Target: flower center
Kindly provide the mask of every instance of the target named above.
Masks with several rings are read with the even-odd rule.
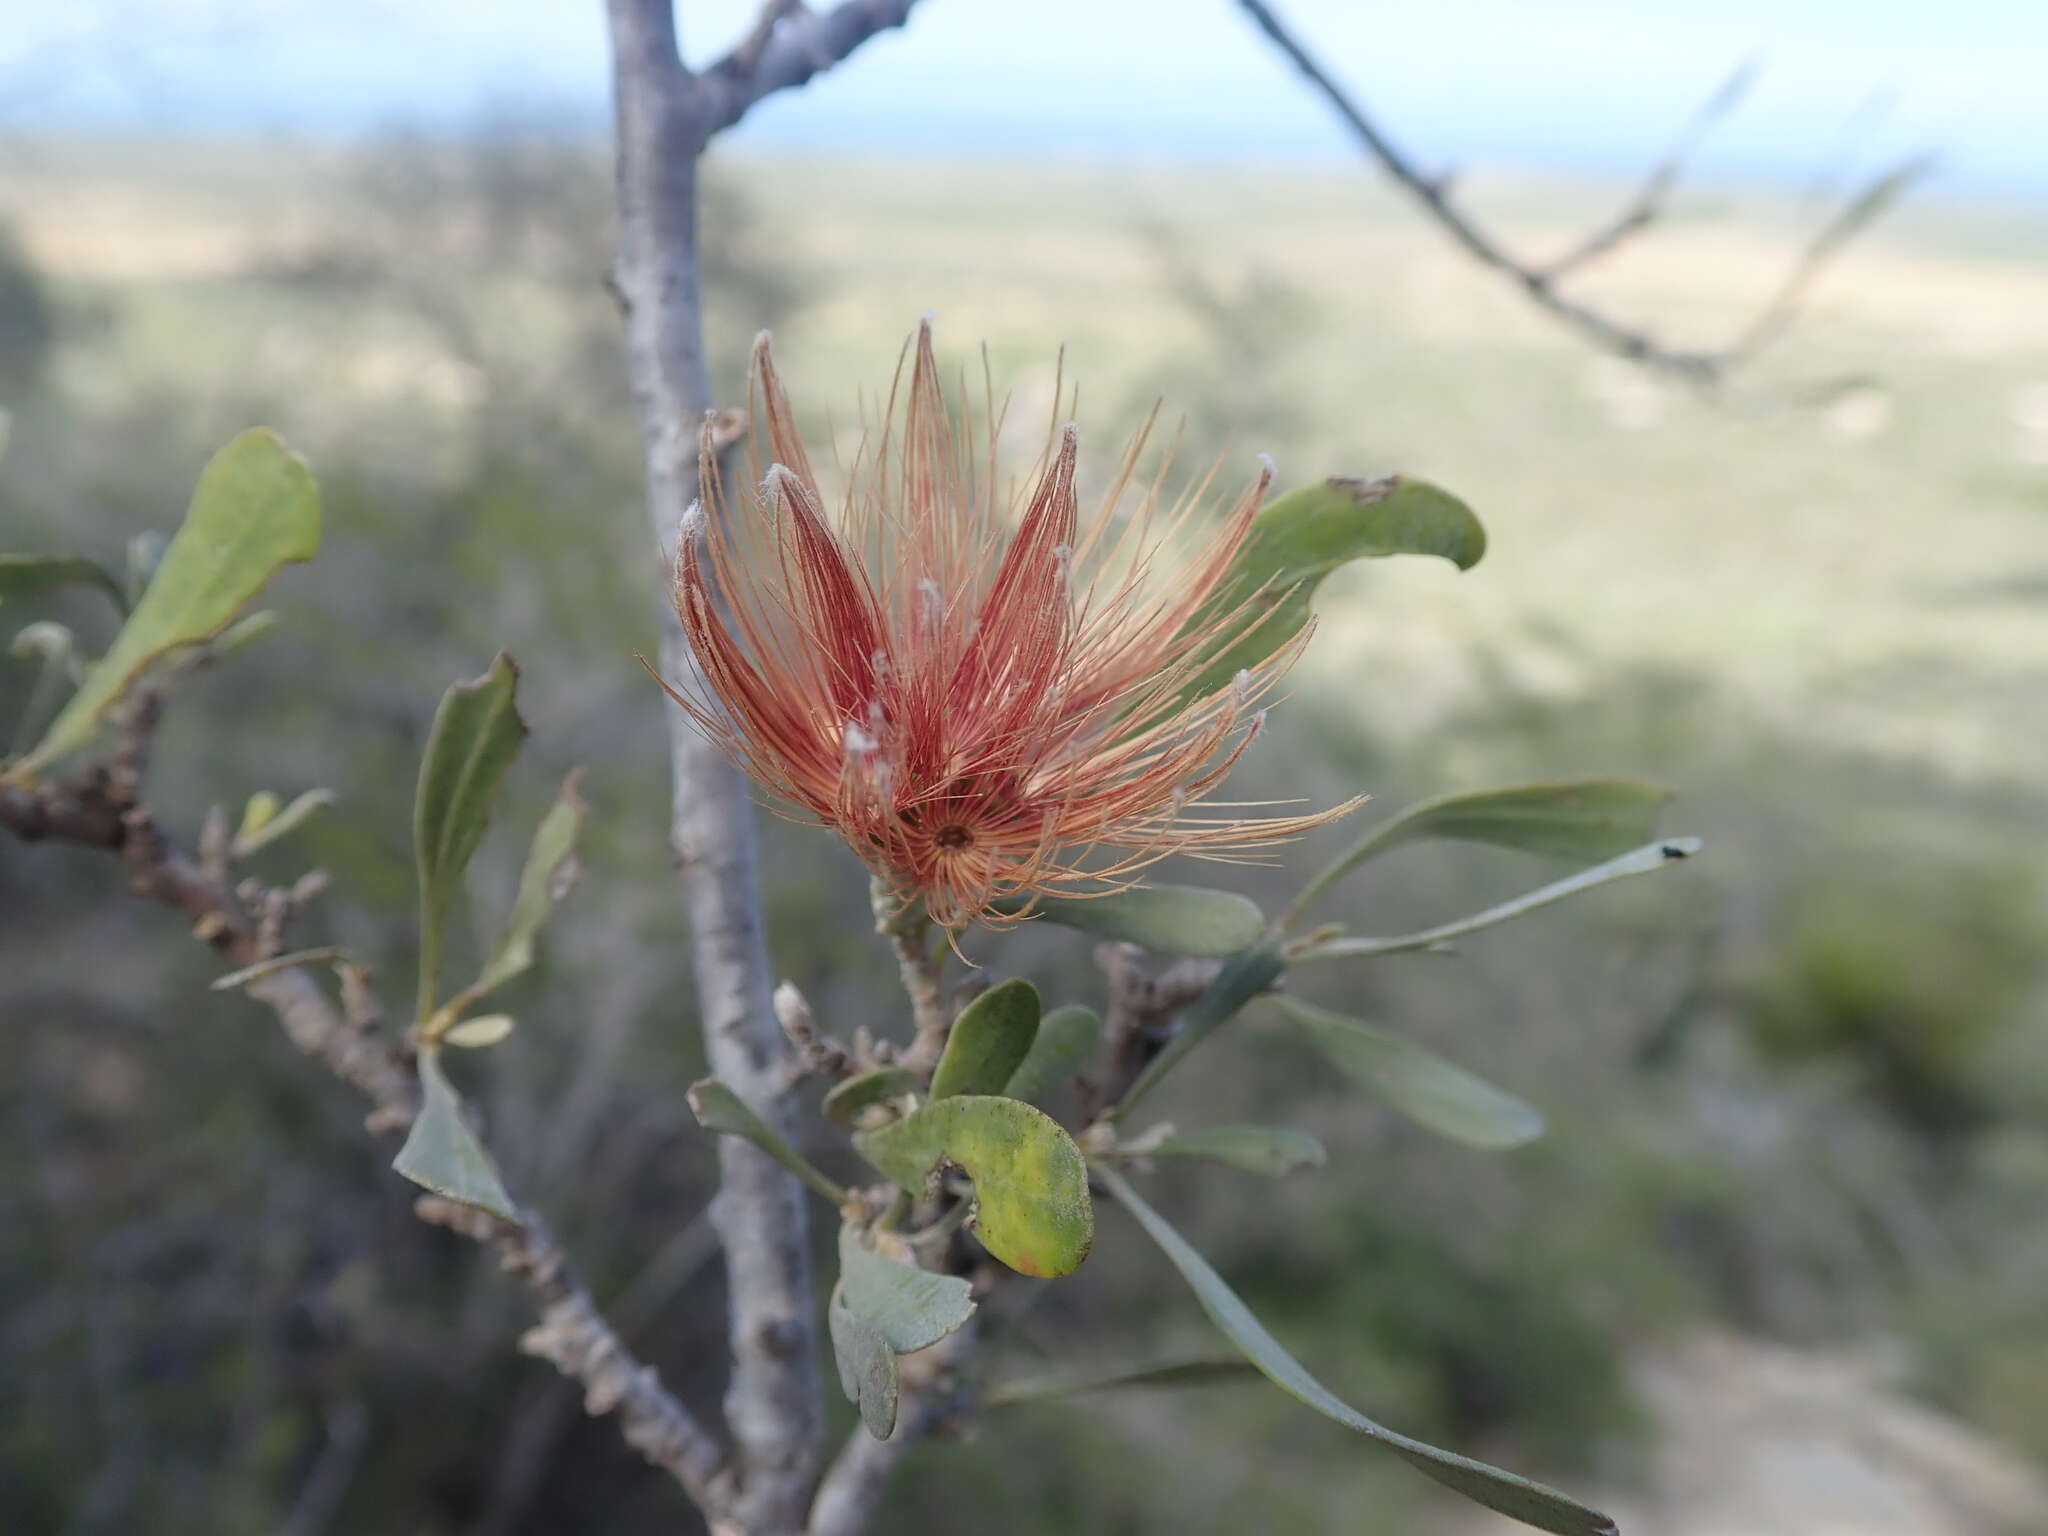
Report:
[[[969,828],[955,824],[940,828],[935,835],[935,843],[940,849],[957,851],[971,847],[974,841],[973,833]]]

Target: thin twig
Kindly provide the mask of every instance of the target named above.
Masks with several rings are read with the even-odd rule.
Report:
[[[1821,268],[1853,235],[1932,165],[1928,156],[1916,157],[1876,177],[1796,258],[1790,275],[1760,315],[1728,346],[1715,350],[1682,349],[1668,345],[1651,332],[1568,297],[1559,291],[1558,278],[1653,222],[1656,209],[1632,217],[1628,212],[1581,248],[1544,268],[1519,258],[1455,204],[1448,178],[1427,175],[1333,78],[1263,0],[1237,0],[1241,9],[1334,109],[1363,147],[1470,256],[1520,287],[1536,305],[1605,348],[1642,365],[1699,384],[1714,384],[1783,333]],[[1654,173],[1646,191],[1660,205],[1669,188],[1664,178]],[[1705,108],[1707,123],[1718,113],[1726,87]],[[1689,151],[1694,131],[1680,141],[1680,151]]]
[[[784,0],[767,0],[745,40],[697,77],[698,120],[705,139],[737,123],[758,101],[775,92],[799,87],[841,61],[878,33],[903,26],[916,0],[848,0],[820,14]]]
[[[670,1474],[701,1507],[716,1512],[728,1499],[718,1443],[625,1347],[591,1301],[543,1220],[523,1207],[517,1225],[431,1196],[415,1203],[420,1216],[490,1247],[532,1293],[541,1310],[541,1323],[521,1345],[584,1386],[586,1407],[593,1413],[617,1411],[623,1436],[653,1464]],[[135,892],[181,914],[198,938],[233,967],[244,970],[272,958],[263,949],[276,940],[240,896],[179,848],[136,793],[157,706],[152,699],[129,707],[117,773],[91,769],[71,780],[45,785],[0,784],[0,824],[25,840],[53,840],[113,852],[124,860]],[[369,1099],[378,1130],[403,1130],[419,1111],[420,1085],[407,1051],[369,1026],[381,1014],[359,970],[345,973],[346,1011],[335,1008],[304,965],[258,971],[242,990],[271,1010],[293,1045]]]
[[[871,903],[878,933],[888,941],[897,960],[904,988],[913,1010],[914,1037],[900,1060],[914,1072],[929,1075],[936,1067],[946,1044],[954,1015],[943,993],[941,957],[930,948],[930,922],[920,905],[908,902],[880,875],[871,882]]]

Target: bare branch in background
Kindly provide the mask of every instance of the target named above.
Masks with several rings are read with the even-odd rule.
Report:
[[[1672,347],[1655,334],[1561,293],[1560,280],[1657,223],[1683,165],[1707,130],[1732,107],[1746,89],[1752,70],[1745,64],[1702,107],[1623,212],[1548,266],[1521,259],[1457,205],[1447,178],[1427,175],[1333,78],[1263,0],[1238,0],[1239,7],[1337,112],[1364,148],[1472,257],[1522,288],[1534,303],[1604,348],[1646,366],[1699,384],[1716,384],[1785,331],[1813,282],[1832,255],[1932,166],[1931,156],[1915,156],[1877,177],[1820,231],[1795,260],[1789,274],[1759,314],[1725,347],[1708,351]]]
[[[135,892],[179,912],[196,936],[238,972],[277,958],[281,943],[279,912],[291,907],[290,892],[233,887],[225,867],[212,870],[177,846],[141,798],[141,778],[158,709],[158,695],[145,688],[131,698],[113,767],[34,787],[0,786],[0,823],[25,841],[56,841],[113,852],[127,865]],[[521,1344],[582,1386],[587,1411],[616,1412],[625,1440],[678,1482],[701,1507],[716,1511],[727,1496],[717,1441],[661,1384],[653,1370],[631,1355],[586,1292],[545,1223],[524,1205],[517,1224],[430,1195],[415,1202],[418,1215],[488,1246],[533,1295],[541,1320]],[[375,1130],[403,1131],[419,1112],[420,1088],[409,1052],[380,1032],[380,1011],[360,969],[343,970],[343,1008],[330,1001],[306,965],[288,964],[253,975],[241,989],[270,1010],[294,1046],[370,1100]]]
[[[728,57],[695,75],[682,62],[672,0],[608,0],[615,103],[619,248],[612,281],[624,315],[628,366],[643,429],[649,514],[663,577],[673,566],[678,525],[699,491],[700,427],[715,407],[703,335],[698,210],[699,159],[711,138],[771,92],[803,84],[880,31],[903,24],[913,0],[850,0],[824,13],[769,0],[746,39]],[[732,1524],[754,1536],[783,1536],[803,1528],[819,1464],[824,1430],[803,1191],[792,1176],[743,1138],[718,1138],[720,1189],[712,1209],[727,1265],[732,1373],[724,1405],[736,1459]],[[669,711],[674,793],[672,835],[689,913],[699,1009],[709,1068],[771,1126],[793,1136],[790,1086],[797,1077],[795,1055],[774,1014],[761,911],[756,833],[744,777],[679,710]],[[675,685],[695,693],[696,663],[669,602],[664,578],[659,611],[662,667]]]

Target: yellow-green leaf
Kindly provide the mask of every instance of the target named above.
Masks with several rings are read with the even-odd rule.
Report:
[[[236,858],[243,858],[288,836],[319,810],[335,803],[338,797],[332,789],[318,788],[303,792],[281,808],[277,795],[259,790],[247,803],[241,825],[233,841],[233,853]]]
[[[1543,1134],[1545,1120],[1537,1110],[1458,1067],[1389,1032],[1282,993],[1272,1001],[1289,1020],[1303,1027],[1336,1067],[1410,1119],[1453,1140],[1484,1150],[1508,1150],[1531,1142]]]
[[[318,547],[320,518],[318,495],[307,465],[268,429],[254,429],[235,438],[215,455],[202,473],[186,517],[147,588],[113,642],[21,767],[35,769],[85,744],[103,715],[147,668],[167,655],[219,635],[282,565],[311,559]]]
[[[1436,1481],[1494,1511],[1557,1536],[1618,1536],[1612,1519],[1543,1484],[1404,1436],[1371,1420],[1331,1393],[1274,1339],[1207,1261],[1114,1170],[1099,1166],[1096,1175],[1182,1273],[1208,1317],[1270,1381],[1311,1408],[1387,1447]]]
[[[1086,1257],[1093,1240],[1093,1218],[1085,1163],[1070,1136],[1044,1113],[1015,1099],[984,1096],[958,1096],[928,1103],[900,1121],[854,1134],[855,1149],[883,1174],[910,1192],[921,1191],[930,1172],[942,1163],[956,1164],[974,1180],[977,1210],[973,1230],[987,1251],[1016,1271],[1031,1276],[1058,1276],[1073,1272]]]
[[[483,677],[450,687],[437,709],[423,757],[415,803],[414,829],[421,904],[419,1019],[430,1017],[437,992],[443,934],[456,890],[488,824],[493,797],[527,731],[516,710],[517,666],[501,651]]]
[[[486,1048],[502,1042],[513,1031],[516,1021],[512,1015],[499,1013],[466,1018],[452,1025],[442,1034],[441,1039],[446,1045],[470,1049]]]
[[[439,1195],[483,1209],[511,1222],[520,1218],[490,1157],[469,1126],[459,1096],[444,1075],[437,1051],[430,1048],[420,1051],[418,1063],[422,1095],[421,1109],[393,1165],[398,1173]]]
[[[1041,1007],[1038,993],[1029,981],[1014,977],[982,993],[963,1010],[953,1024],[931,1082],[930,1095],[934,1100],[960,1095],[1000,1095],[1029,1052],[1039,1027]]]

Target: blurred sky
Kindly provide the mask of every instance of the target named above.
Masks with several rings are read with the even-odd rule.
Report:
[[[1277,0],[1279,9],[1400,138],[1430,163],[1503,163],[1599,173],[1640,167],[1743,56],[1763,55],[1759,85],[1699,162],[1704,175],[1803,182],[1855,141],[1863,164],[1925,147],[1940,150],[1949,191],[2048,199],[2048,0],[1407,0]],[[397,126],[458,126],[514,105],[601,124],[606,80],[601,0],[77,0],[4,0],[0,47],[0,106],[19,128],[347,133]],[[872,43],[851,68],[764,106],[741,130],[751,142],[872,152],[1010,155],[1297,158],[1350,154],[1340,130],[1228,0],[923,0],[906,31]],[[757,0],[681,0],[686,52],[711,57],[742,30]]]

